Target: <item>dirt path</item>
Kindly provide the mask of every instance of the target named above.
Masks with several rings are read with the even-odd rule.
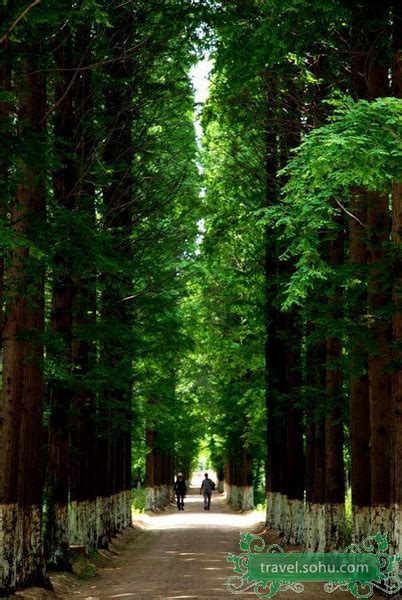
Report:
[[[159,515],[143,515],[135,524],[136,530],[116,547],[119,553],[115,568],[108,570],[103,569],[99,577],[73,597],[82,597],[86,600],[96,600],[100,598],[161,598],[165,599],[214,598],[235,597],[225,591],[225,583],[232,570],[226,560],[227,552],[239,552],[238,541],[239,532],[258,523],[258,516],[235,514],[224,502],[222,496],[213,494],[211,511],[203,511],[202,497],[193,488],[186,499],[185,511],[179,512],[172,509]]]
[[[231,566],[225,559],[228,552],[239,553],[239,532],[255,527],[262,515],[244,515],[235,513],[226,505],[222,496],[214,495],[211,512],[204,511],[200,497],[193,488],[187,498],[185,512],[177,512],[172,509],[159,515],[145,515],[135,522],[135,528],[128,531],[114,543],[115,552],[100,570],[95,578],[77,583],[68,593],[57,594],[63,598],[81,598],[86,600],[111,599],[194,599],[198,598],[219,599],[232,599],[236,597],[225,589],[227,578],[233,574]],[[354,598],[349,593],[335,593],[330,595],[324,592],[320,584],[306,586],[306,592],[300,595],[293,592],[280,593],[276,598],[286,600],[298,598],[344,600]],[[240,595],[255,598],[256,594],[249,593]]]

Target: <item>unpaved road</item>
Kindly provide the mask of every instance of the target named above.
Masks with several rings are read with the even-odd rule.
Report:
[[[87,581],[77,581],[62,592],[58,590],[58,598],[91,600],[110,599],[194,599],[198,598],[219,599],[232,599],[236,597],[225,589],[225,582],[233,573],[231,565],[226,561],[227,552],[239,553],[239,531],[255,528],[261,515],[245,515],[234,513],[225,503],[223,497],[214,494],[211,512],[204,511],[200,497],[193,488],[187,498],[185,512],[176,512],[173,508],[164,513],[151,516],[145,515],[135,523],[135,528],[128,531],[118,539],[114,545],[115,552],[100,570],[97,576]],[[278,600],[303,599],[351,600],[353,596],[346,592],[325,593],[321,584],[308,584],[304,593],[298,594],[290,590],[277,595]],[[241,596],[257,598],[253,592],[247,592]]]
[[[219,598],[235,597],[225,591],[225,584],[232,571],[225,558],[228,552],[239,553],[239,532],[255,525],[258,521],[258,515],[243,515],[234,513],[224,502],[222,497],[214,493],[210,512],[203,510],[202,498],[194,488],[186,499],[184,511],[179,512],[174,509],[152,516],[144,515],[135,523],[135,527],[141,529],[116,547],[119,554],[115,568],[110,571],[102,570],[101,574],[74,598],[82,596],[86,600],[95,600],[102,598],[170,599]]]

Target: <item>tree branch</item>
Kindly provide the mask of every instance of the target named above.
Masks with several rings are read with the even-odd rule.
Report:
[[[0,44],[2,44],[7,40],[9,35],[17,25],[27,14],[32,8],[39,4],[40,4],[41,0],[34,0],[29,6],[24,9],[24,10],[11,25],[8,29],[6,33],[0,38]]]

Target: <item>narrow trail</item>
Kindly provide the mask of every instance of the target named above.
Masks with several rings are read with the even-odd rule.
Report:
[[[152,598],[157,599],[234,598],[225,588],[226,579],[233,573],[231,567],[226,558],[228,552],[239,553],[239,532],[257,525],[260,516],[256,513],[247,515],[234,513],[226,504],[222,495],[213,494],[211,511],[204,511],[202,500],[197,488],[191,488],[185,503],[185,509],[182,513],[172,509],[157,515],[143,515],[134,523],[136,530],[119,549],[119,557],[115,568],[108,570],[103,569],[99,577],[85,588],[80,590],[80,596],[88,600],[95,600],[99,598]]]
[[[261,521],[262,513],[238,514],[229,508],[222,495],[214,494],[210,513],[203,510],[202,499],[197,489],[192,488],[186,499],[185,512],[178,512],[171,508],[166,512],[155,515],[142,515],[134,524],[134,528],[124,533],[114,544],[116,552],[113,562],[103,567],[94,579],[83,582],[65,597],[89,600],[112,599],[194,599],[198,598],[219,599],[233,599],[237,596],[227,591],[225,585],[228,577],[234,573],[226,558],[228,552],[239,553],[239,532],[254,529]],[[308,584],[304,593],[300,595],[291,591],[278,594],[278,598],[285,600],[298,598],[344,600],[352,598],[351,594],[342,592],[326,594],[320,584]],[[249,592],[236,597],[256,598],[254,592]]]

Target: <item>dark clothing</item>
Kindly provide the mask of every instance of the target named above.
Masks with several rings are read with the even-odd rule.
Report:
[[[187,491],[185,480],[184,479],[182,480],[176,480],[176,482],[174,484],[174,490],[176,495],[180,495],[185,496]]]
[[[204,501],[204,508],[208,510],[210,510],[211,500],[211,492],[205,492],[203,493]]]
[[[186,494],[187,490],[186,484],[184,478],[182,480],[181,478],[176,480],[174,484],[174,491],[176,495],[177,500],[177,504],[178,510],[184,510],[184,498]]]

